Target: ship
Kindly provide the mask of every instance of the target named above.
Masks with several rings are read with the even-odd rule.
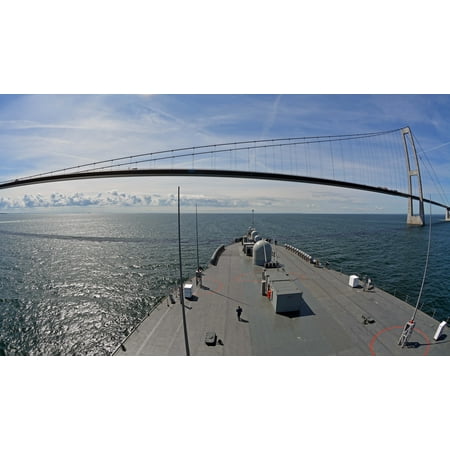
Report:
[[[253,226],[233,242],[220,245],[213,254],[207,269],[198,268],[193,278],[184,282],[180,288],[164,297],[113,351],[113,356],[179,356],[183,355],[206,356],[404,356],[450,355],[450,340],[446,333],[448,321],[439,322],[423,312],[376,286],[370,278],[336,271],[304,251],[289,244],[262,237]]]

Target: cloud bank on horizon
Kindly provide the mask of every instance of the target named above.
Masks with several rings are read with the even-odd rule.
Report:
[[[0,197],[0,209],[9,210],[33,208],[40,208],[95,207],[100,208],[111,207],[129,208],[132,207],[147,207],[160,211],[167,207],[177,207],[177,195],[171,194],[164,197],[158,194],[151,195],[139,194],[132,194],[124,192],[111,191],[109,192],[92,193],[76,192],[69,194],[64,194],[56,192],[49,195],[35,194],[26,194],[19,198]],[[265,199],[260,199],[256,202],[243,199],[219,198],[208,198],[204,196],[181,196],[181,204],[185,206],[192,207],[197,206],[207,208],[248,208],[256,203],[258,206],[270,206],[273,200]]]
[[[450,193],[450,181],[447,176],[450,168],[449,144],[450,96],[446,95],[149,95],[0,95],[0,152],[2,156],[0,179],[6,180],[90,162],[179,147],[205,145],[244,140],[370,132],[410,126],[419,143],[419,150],[446,193]],[[152,181],[152,195],[146,194],[149,182],[140,179],[123,181],[109,180],[60,183],[55,193],[55,185],[39,185],[9,192],[0,198],[0,208],[10,210],[27,210],[33,208],[121,207],[155,209],[173,208],[174,182],[182,185],[186,202],[197,197],[210,209],[229,210],[249,207],[253,204],[299,212],[310,211],[313,203],[319,212],[340,211],[360,211],[364,203],[367,211],[373,210],[373,197],[366,193],[328,190],[328,198],[322,195],[320,202],[313,202],[318,190],[317,186],[292,184],[275,185],[254,180],[244,181],[166,180]],[[377,198],[377,209],[386,212],[403,212],[403,203]],[[344,202],[338,202],[333,192],[338,192]]]

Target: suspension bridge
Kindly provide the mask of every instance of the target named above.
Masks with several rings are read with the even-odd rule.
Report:
[[[171,149],[138,154],[73,166],[0,182],[0,190],[28,185],[68,180],[120,177],[143,177],[184,176],[259,179],[325,185],[366,191],[407,198],[407,224],[425,225],[424,204],[428,203],[445,209],[445,220],[450,220],[450,206],[429,162],[417,151],[414,137],[409,126],[392,130],[368,133],[327,136],[298,137],[245,141]],[[420,161],[429,165],[430,177],[440,189],[441,202],[424,197],[420,165]]]

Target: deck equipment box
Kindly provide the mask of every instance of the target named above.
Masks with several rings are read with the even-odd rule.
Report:
[[[349,286],[351,286],[353,288],[359,287],[359,277],[356,275],[350,275],[349,280]]]
[[[184,294],[184,298],[188,298],[188,299],[192,298],[193,292],[192,294],[192,289],[193,285],[189,283],[185,283],[187,284],[184,284],[183,289]]]
[[[274,309],[276,313],[283,313],[296,312],[300,311],[301,297],[301,292],[293,282],[289,280],[282,280],[278,281],[271,281],[271,287],[272,291],[271,298]]]

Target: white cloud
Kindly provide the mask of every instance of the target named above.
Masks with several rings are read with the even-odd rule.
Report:
[[[26,194],[19,198],[0,197],[0,208],[5,209],[16,209],[64,207],[88,207],[95,206],[99,207],[112,206],[120,206],[124,207],[131,206],[148,206],[152,205],[152,197],[149,195],[137,195],[114,191],[104,193],[88,194],[81,192],[76,192],[72,194],[66,194],[54,192],[49,196],[38,194]]]
[[[133,207],[140,208],[144,207],[151,208],[160,208],[177,206],[177,197],[173,194],[163,196],[159,194],[150,195],[140,194],[132,194],[115,190],[104,193],[90,193],[76,192],[71,194],[67,194],[55,192],[49,195],[35,194],[26,194],[18,198],[0,197],[0,209],[8,210],[21,209],[44,208],[56,208],[63,207],[67,208],[86,207]],[[184,207],[193,207],[197,204],[200,207],[211,208],[246,208],[256,204],[248,200],[228,197],[218,198],[209,198],[205,196],[197,195],[181,195],[181,202]],[[271,204],[274,200],[266,199],[260,199],[255,203],[261,206]]]
[[[272,106],[272,108],[267,119],[263,129],[261,138],[263,138],[267,137],[267,136],[275,122],[277,118],[278,109],[281,99],[281,95],[278,95],[275,100]]]

